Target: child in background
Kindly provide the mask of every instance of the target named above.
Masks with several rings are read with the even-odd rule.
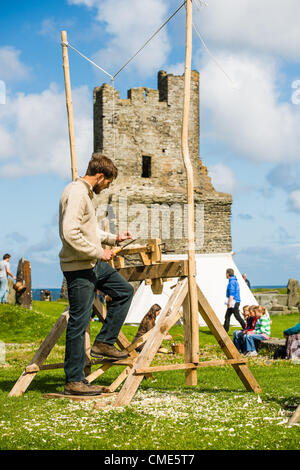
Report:
[[[254,330],[247,332],[244,336],[244,340],[246,355],[251,356],[256,356],[257,352],[255,346],[255,340],[265,340],[270,338],[271,326],[271,322],[270,317],[266,308],[262,306],[255,307],[256,322]]]
[[[235,345],[239,352],[244,353],[245,349],[243,338],[246,333],[252,331],[254,331],[256,320],[255,310],[256,306],[252,305],[251,307],[247,305],[243,307],[243,314],[246,324],[245,329],[241,330],[235,330],[233,334],[233,341]]]

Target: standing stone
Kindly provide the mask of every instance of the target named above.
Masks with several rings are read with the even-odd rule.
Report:
[[[16,283],[21,282],[27,289],[22,293],[16,292],[16,304],[28,309],[32,309],[32,296],[31,273],[31,267],[30,262],[23,258],[19,260],[17,271]]]
[[[14,281],[10,278],[8,278],[8,289],[7,302],[8,304],[15,305],[16,301],[16,292],[14,288]]]
[[[65,278],[64,276],[60,292],[60,299],[64,299],[68,300],[68,296],[67,283]]]
[[[288,298],[287,299],[288,308],[291,308],[296,306],[299,301],[299,281],[291,278],[288,282],[287,289]]]

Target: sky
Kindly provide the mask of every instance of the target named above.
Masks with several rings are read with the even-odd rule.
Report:
[[[300,4],[299,0],[193,0],[193,45],[192,68],[200,71],[200,157],[207,167],[215,190],[232,193],[232,244],[235,262],[241,272],[246,272],[252,285],[286,285],[290,277],[300,280],[300,32],[299,24]],[[31,262],[33,288],[60,288],[62,281],[58,255],[61,245],[58,234],[58,207],[61,191],[71,179],[70,158],[60,32],[66,30],[71,44],[111,74],[115,73],[181,4],[180,0],[16,0],[12,3],[1,2],[0,29],[0,197],[2,202],[0,240],[2,253],[11,253],[11,270],[16,273],[18,260],[23,257]],[[141,86],[157,88],[157,71],[163,69],[169,73],[182,74],[184,69],[185,39],[185,12],[184,7],[155,38],[116,78],[115,85],[124,99],[129,88]],[[79,174],[83,175],[93,149],[93,87],[110,82],[109,77],[69,49],[76,146]]]

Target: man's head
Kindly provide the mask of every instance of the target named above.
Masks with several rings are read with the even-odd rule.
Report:
[[[99,153],[93,153],[88,165],[87,171],[85,176],[89,179],[93,187],[93,191],[98,194],[104,189],[108,188],[112,181],[116,178],[118,174],[118,170],[112,161],[107,157]]]
[[[5,261],[9,261],[11,257],[11,255],[7,253],[3,255],[3,260]]]
[[[226,277],[229,278],[233,276],[234,276],[234,270],[232,268],[228,268],[226,271]]]
[[[247,278],[247,277],[246,273],[243,273],[242,276],[245,281]]]

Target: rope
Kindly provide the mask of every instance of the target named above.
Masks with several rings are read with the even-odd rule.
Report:
[[[94,62],[83,54],[76,49],[72,46],[71,46],[69,42],[62,42],[61,44],[65,46],[69,47],[82,57],[92,64],[93,65],[99,69],[107,75],[112,79],[114,78],[111,74],[101,67]]]
[[[181,9],[186,3],[186,0],[183,1],[183,2],[171,16],[155,31],[152,35],[140,48],[134,55],[130,57],[124,65],[113,75],[112,75],[93,61],[87,57],[75,48],[68,42],[67,43],[63,42],[61,44],[65,46],[69,47],[86,60],[99,69],[111,78],[112,82],[118,74],[141,52],[147,45],[167,24]]]
[[[220,64],[209,49],[205,42],[196,25],[193,20],[192,24],[195,31],[201,42],[208,54],[216,65],[222,72],[231,83],[233,87],[233,88],[237,88],[237,84],[233,81],[229,75]],[[204,1],[200,0],[195,0],[196,4],[196,8],[200,11],[201,10],[203,6],[207,6],[207,5]]]
[[[181,9],[186,3],[186,0],[185,0],[170,17],[160,26],[158,30],[156,30],[153,34],[141,47],[122,67],[114,74],[113,78],[114,78],[131,62],[147,45],[167,24]]]

